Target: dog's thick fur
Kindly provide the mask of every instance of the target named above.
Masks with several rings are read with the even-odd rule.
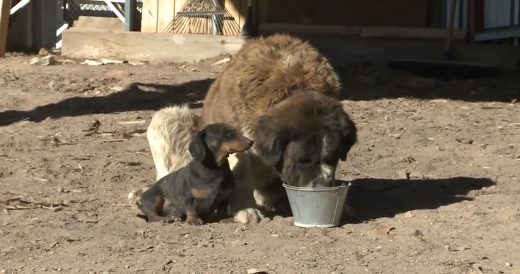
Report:
[[[148,139],[157,174],[156,179],[158,180],[168,174],[186,165],[192,160],[191,157],[179,157],[169,152],[174,151],[188,151],[190,142],[197,131],[197,126],[199,122],[199,117],[192,114],[187,106],[179,107],[166,107],[156,112],[153,117],[147,130],[147,139]],[[167,136],[173,138],[163,138]]]
[[[199,225],[204,224],[200,217],[208,215],[218,208],[221,214],[228,214],[227,202],[230,194],[235,185],[235,181],[227,160],[228,154],[245,151],[250,148],[253,142],[240,134],[233,128],[225,124],[209,124],[194,137],[189,146],[189,152],[193,159],[189,164],[164,176],[143,193],[140,209],[146,216],[148,222],[167,220],[171,218],[178,219],[185,217],[188,224]],[[169,201],[169,207],[165,216],[164,203]]]
[[[237,182],[237,187],[230,200],[237,221],[245,223],[258,221],[262,217],[256,206],[279,209],[277,203],[286,201],[286,196],[281,185],[282,180],[295,185],[329,185],[333,180],[338,159],[345,160],[348,152],[357,140],[356,128],[339,101],[341,85],[338,77],[329,63],[317,50],[300,40],[287,35],[274,35],[270,37],[257,39],[246,44],[230,63],[228,67],[210,88],[205,100],[200,123],[186,128],[186,132],[193,131],[195,127],[218,122],[227,123],[241,131],[245,136],[255,141],[253,148],[247,152],[231,155],[229,161]],[[164,132],[148,136],[151,147],[156,141],[149,136],[173,142],[175,147],[182,147],[184,140]],[[172,127],[176,120],[196,119],[194,114],[189,114],[173,107],[171,115],[182,116],[172,119]],[[177,161],[189,159],[189,155],[184,151],[174,149],[167,152]],[[161,163],[155,163],[157,167],[169,166],[170,170],[177,167],[158,158]]]

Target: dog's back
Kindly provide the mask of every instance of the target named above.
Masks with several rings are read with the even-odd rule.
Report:
[[[255,139],[253,135],[248,134],[257,118],[266,113],[270,107],[283,101],[294,93],[303,90],[312,90],[339,99],[341,86],[339,78],[326,58],[321,55],[318,50],[299,39],[288,35],[277,34],[264,38],[260,38],[248,42],[232,60],[228,67],[222,74],[211,86],[205,99],[201,123],[206,124],[220,122],[225,122],[237,128],[247,136]]]

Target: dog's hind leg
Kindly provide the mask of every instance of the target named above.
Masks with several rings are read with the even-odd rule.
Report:
[[[162,212],[164,206],[165,200],[160,196],[156,194],[152,194],[148,192],[144,194],[142,201],[141,207],[141,211],[145,214],[147,218],[147,222],[153,222],[162,221],[164,218],[158,214],[158,212]]]
[[[188,196],[185,200],[184,204],[186,211],[186,222],[191,225],[200,225],[204,224],[203,220],[200,218],[198,213],[195,208],[195,202],[193,198]]]

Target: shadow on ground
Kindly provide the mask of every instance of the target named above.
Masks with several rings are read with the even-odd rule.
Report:
[[[353,180],[351,188],[347,198],[347,203],[354,209],[354,215],[346,223],[358,223],[369,220],[384,217],[390,217],[413,210],[430,209],[435,209],[439,207],[473,199],[470,197],[466,196],[470,191],[479,189],[496,184],[488,178],[455,177],[443,179],[405,180],[383,179],[374,179],[370,178]]]
[[[343,87],[342,100],[364,101],[381,99],[412,98],[428,100],[435,99],[460,100],[471,102],[509,102],[520,100],[520,89],[517,88],[520,83],[520,73],[516,72],[503,73],[501,77],[476,80],[445,80],[402,74],[396,69],[373,69],[373,64],[360,64],[342,68],[340,67],[336,68],[343,83]],[[382,74],[380,70],[384,71]]]
[[[466,195],[471,191],[494,185],[495,182],[487,178],[455,177],[443,179],[405,180],[385,179],[375,179],[369,178],[357,179],[350,182],[352,184],[348,194],[346,203],[354,210],[354,215],[343,221],[343,224],[362,223],[362,222],[384,217],[394,217],[395,215],[414,210],[435,209],[440,207],[465,201],[470,201],[474,199]],[[287,217],[292,216],[292,212],[283,210],[285,211],[272,212],[268,211],[263,212],[266,217],[273,218],[276,216]],[[205,219],[208,223],[219,222],[229,223],[233,222],[233,218],[223,218],[213,216]],[[347,181],[337,180],[337,184],[348,183]],[[287,204],[281,207],[289,210],[289,205],[287,200]],[[144,218],[141,214],[137,216]]]
[[[29,111],[21,111],[11,110],[0,112],[0,126],[5,126],[19,121],[26,120],[36,122],[40,122],[49,117],[54,118],[77,116],[93,114],[123,112],[125,111],[156,110],[169,105],[174,105],[186,104],[193,108],[201,107],[202,103],[200,101],[204,99],[206,92],[214,79],[203,79],[184,83],[177,85],[162,85],[146,83],[134,83],[130,85],[122,91],[105,96],[91,97],[83,97],[79,96],[65,99],[59,102],[45,105],[37,107]]]
[[[308,42],[319,50],[329,61],[342,80],[346,91],[343,99],[356,100],[369,100],[402,98],[463,100],[473,102],[510,102],[515,99],[520,101],[520,66],[515,70],[505,70],[489,69],[505,60],[495,60],[500,54],[492,55],[501,49],[495,48],[489,54],[471,62],[477,64],[467,65],[469,53],[462,62],[460,51],[466,49],[462,47],[454,47],[455,57],[451,60],[444,57],[444,46],[442,42],[410,41],[386,39],[365,39],[357,40],[335,35],[324,35],[300,34],[292,33]],[[398,59],[409,59],[404,64]],[[512,61],[518,56],[510,56]],[[475,51],[472,56],[478,56]]]

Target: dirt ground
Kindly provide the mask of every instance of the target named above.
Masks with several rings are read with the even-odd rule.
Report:
[[[305,229],[292,226],[292,218],[276,217],[258,224],[243,225],[224,221],[195,227],[184,224],[147,224],[127,202],[128,191],[154,181],[155,176],[153,164],[145,136],[145,130],[154,111],[164,106],[185,103],[197,109],[211,81],[225,68],[226,64],[212,65],[222,57],[191,64],[163,64],[87,66],[78,63],[40,66],[26,64],[32,56],[14,55],[0,60],[0,273],[36,273],[53,272],[74,273],[242,273],[260,271],[271,273],[520,273],[520,104],[516,102],[520,95],[520,74],[505,73],[496,79],[462,80],[432,80],[369,64],[338,67],[345,84],[345,107],[359,127],[359,142],[338,169],[338,178],[354,183],[348,199],[356,214],[341,227],[329,229]]]

